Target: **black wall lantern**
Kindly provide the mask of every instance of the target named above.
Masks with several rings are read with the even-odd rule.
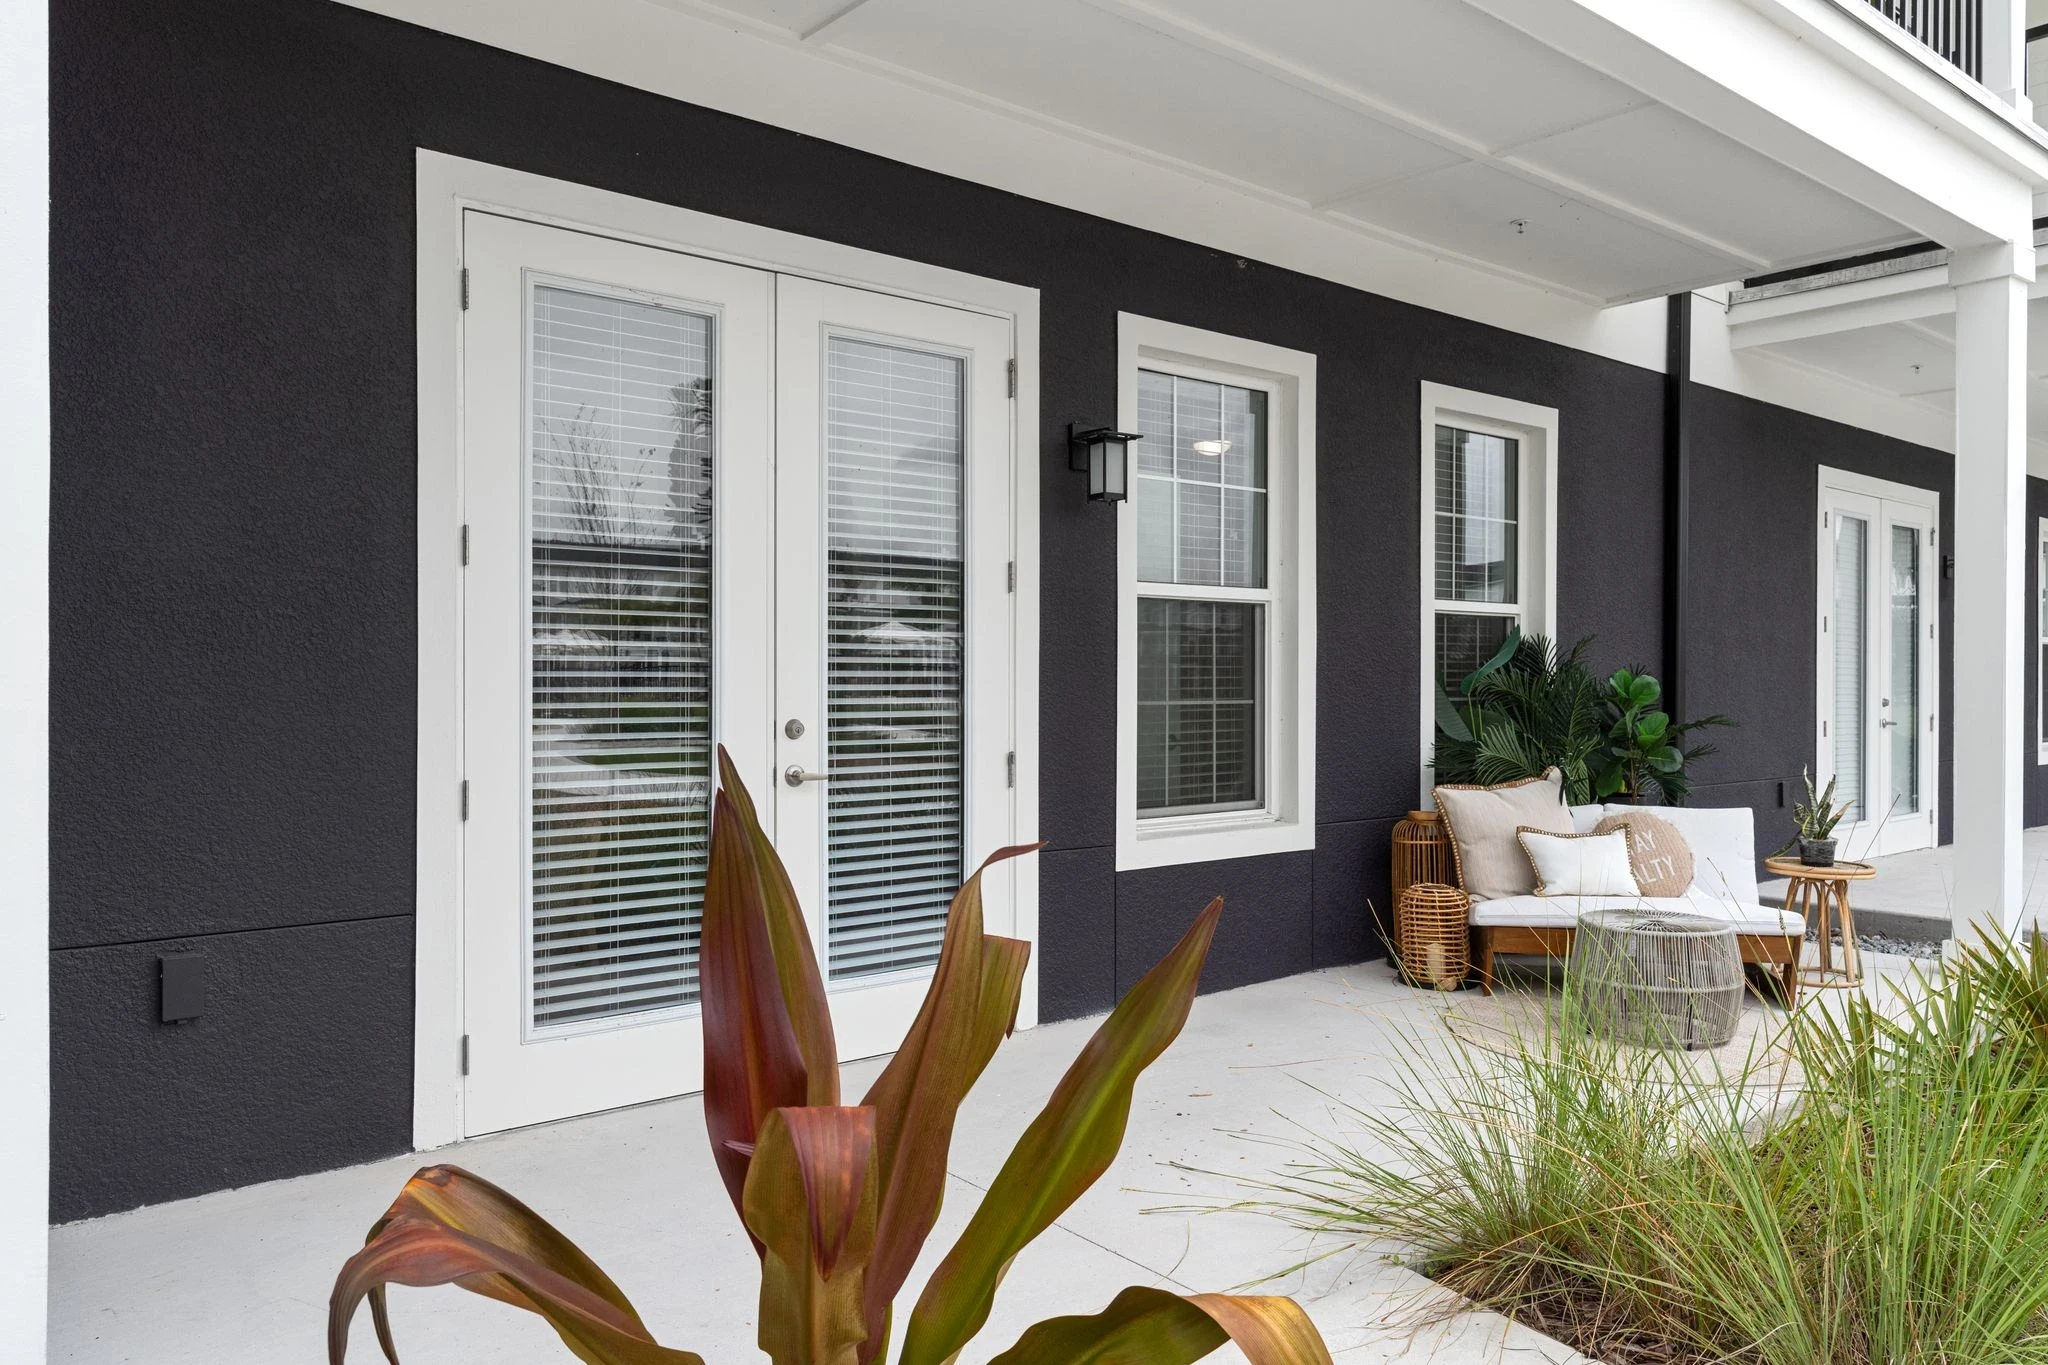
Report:
[[[1070,467],[1076,471],[1085,470],[1089,476],[1089,499],[1112,502],[1126,501],[1128,494],[1128,443],[1143,439],[1142,434],[1121,432],[1110,428],[1077,429],[1070,423]]]

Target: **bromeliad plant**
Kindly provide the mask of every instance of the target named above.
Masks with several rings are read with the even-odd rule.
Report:
[[[955,1117],[965,1097],[1015,1023],[1029,944],[984,933],[979,877],[991,865],[1037,846],[1000,849],[955,895],[930,989],[900,1049],[857,1106],[841,1104],[835,1039],[821,978],[794,889],[722,748],[699,949],[706,1123],[717,1168],[761,1261],[758,1343],[774,1365],[872,1365],[887,1358],[894,1302],[938,1217]],[[1218,898],[1104,1021],[1017,1144],[961,1236],[930,1278],[905,1322],[896,1365],[946,1365],[981,1328],[1012,1260],[1108,1168],[1122,1142],[1137,1077],[1175,1038],[1186,1020],[1223,903]],[[452,1284],[542,1316],[585,1365],[703,1365],[697,1354],[656,1344],[622,1290],[563,1234],[501,1188],[445,1164],[416,1173],[337,1276],[327,1326],[330,1365],[343,1365],[353,1315],[367,1297],[384,1355],[396,1365],[385,1287]],[[1068,1365],[1073,1361],[1184,1365],[1233,1340],[1253,1365],[1331,1365],[1328,1351],[1301,1308],[1287,1297],[1188,1295],[1132,1286],[1097,1314],[1047,1319],[1026,1331],[996,1365]]]

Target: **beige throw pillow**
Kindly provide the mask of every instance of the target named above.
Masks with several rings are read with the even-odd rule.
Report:
[[[1542,776],[1493,787],[1446,785],[1433,789],[1437,807],[1449,833],[1462,887],[1474,901],[1534,894],[1536,883],[1531,863],[1518,842],[1518,830],[1528,827],[1546,833],[1569,834],[1575,832],[1569,811],[1562,801],[1562,775],[1554,767]]]
[[[1647,811],[1633,811],[1606,816],[1595,826],[1595,833],[1604,834],[1620,830],[1628,831],[1632,865],[1637,883],[1643,896],[1663,898],[1683,896],[1693,885],[1695,867],[1692,849],[1672,823]]]

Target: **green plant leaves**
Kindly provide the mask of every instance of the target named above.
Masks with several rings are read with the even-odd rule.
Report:
[[[886,1347],[888,1314],[940,1212],[952,1135],[959,1106],[1015,1022],[1030,945],[1018,940],[991,938],[983,933],[981,877],[994,864],[1035,850],[1036,844],[999,849],[961,886],[950,907],[940,956],[922,1006],[904,1041],[862,1101],[876,1113],[880,1207],[876,1249],[864,1292],[867,1338],[859,1359],[873,1361]]]
[[[997,1286],[1014,1256],[1050,1224],[1108,1168],[1122,1141],[1137,1076],[1168,1046],[1184,1025],[1222,908],[1220,897],[1205,909],[1178,944],[1119,1003],[1060,1081],[1049,1101],[1018,1142],[963,1233],[925,1287],[907,1324],[899,1365],[937,1365],[950,1359],[985,1324]]]
[[[419,1170],[371,1230],[364,1247],[341,1268],[331,1297],[327,1330],[330,1365],[343,1365],[354,1310],[368,1296],[383,1352],[394,1365],[398,1362],[383,1287],[393,1283],[419,1287],[452,1284],[542,1316],[586,1365],[703,1365],[700,1356],[656,1345],[623,1293],[575,1244],[522,1203],[489,1182],[456,1167],[443,1165]]]
[[[749,1231],[763,1248],[758,1343],[774,1365],[853,1365],[868,1331],[863,1306],[863,1287],[876,1233],[875,1110],[867,1107],[813,1106],[772,1110],[764,1119],[745,1187],[743,1215]]]
[[[1265,1296],[1177,1295],[1159,1289],[1134,1287],[1123,1290],[1101,1314],[1052,1318],[1030,1327],[1013,1347],[994,1358],[990,1365],[1173,1365],[1186,1365],[1209,1354],[1226,1340],[1235,1341],[1250,1365],[1330,1365],[1329,1352],[1304,1312],[1290,1298]]]

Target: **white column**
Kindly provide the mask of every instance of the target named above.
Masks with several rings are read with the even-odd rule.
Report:
[[[2027,295],[2035,264],[2030,231],[2022,242],[1956,251],[1949,272],[1956,299],[1957,416],[1954,554],[1954,899],[1952,911],[1957,943],[1969,943],[1987,927],[2016,931],[2022,904],[2021,858],[2024,686],[2024,529],[2026,450]]]
[[[0,1361],[43,1361],[46,1341],[49,1088],[47,811],[48,543],[49,462],[47,0],[0,0],[0,300],[4,300],[4,322],[0,322],[0,913],[7,926],[7,946],[0,954]]]
[[[2025,31],[2027,24],[2025,0],[1983,0],[1983,60],[1982,83],[1997,99],[2012,105],[2023,119],[2032,119],[2032,106],[2028,91]]]

